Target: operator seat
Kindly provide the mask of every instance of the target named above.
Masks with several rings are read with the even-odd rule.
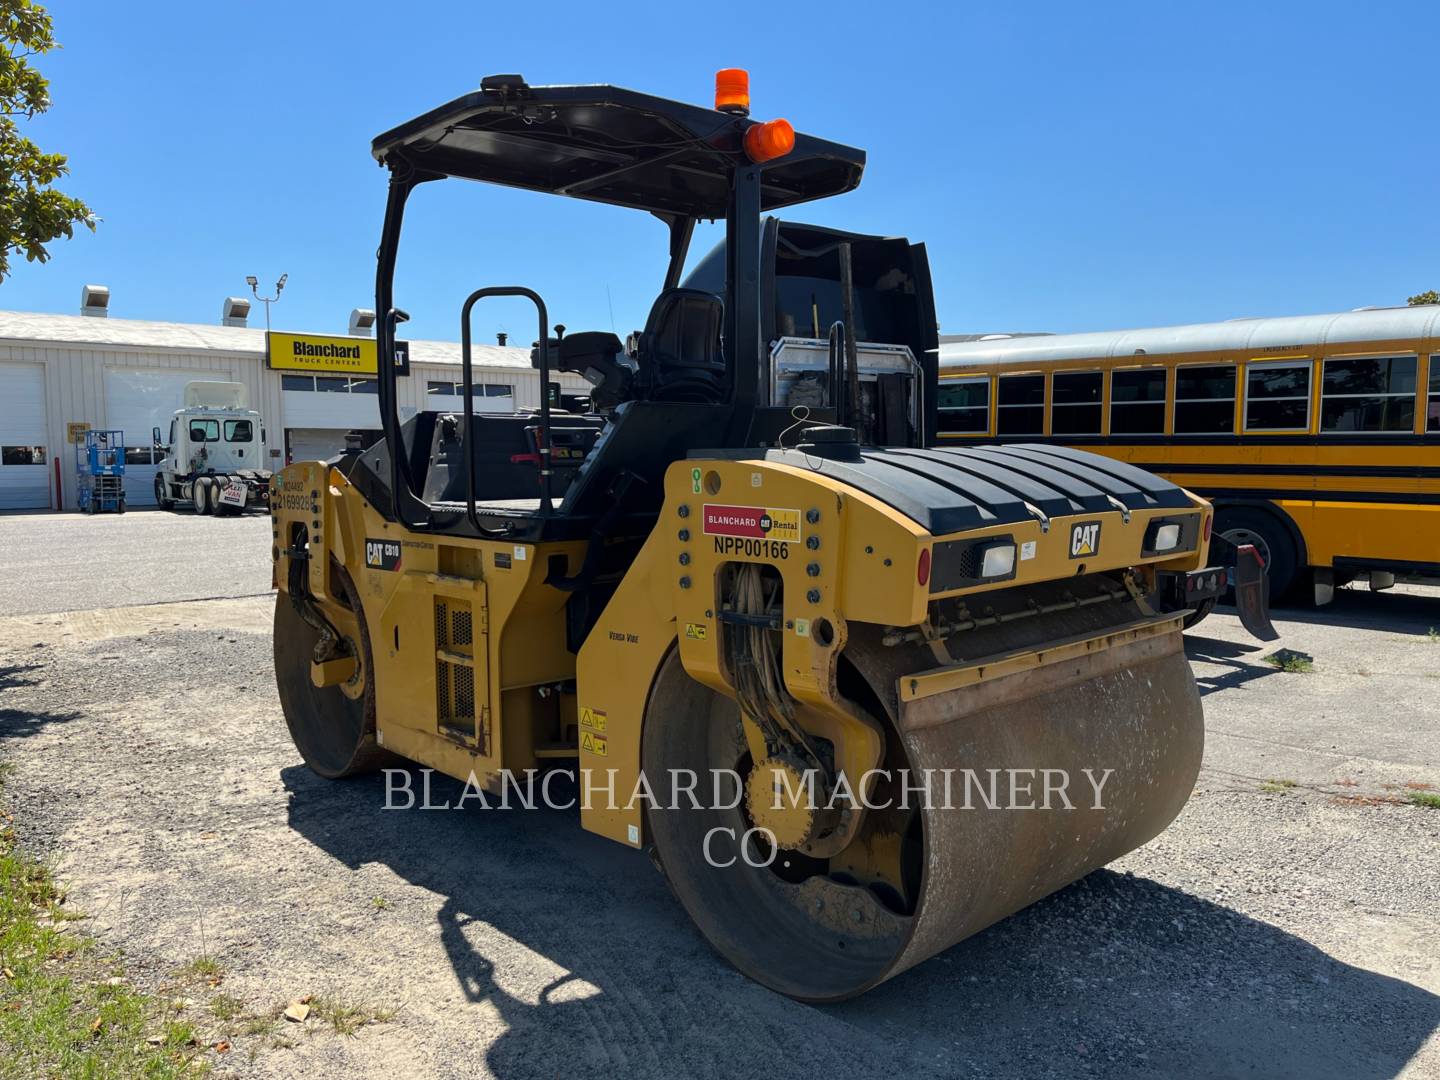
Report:
[[[722,298],[712,293],[690,288],[671,288],[658,297],[638,341],[638,396],[651,400],[714,404],[725,400],[728,395],[725,361],[721,349],[721,331],[724,310]]]

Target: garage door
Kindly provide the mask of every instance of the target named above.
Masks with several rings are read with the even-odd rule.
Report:
[[[351,429],[346,428],[332,429],[317,429],[291,428],[286,431],[287,462],[324,461],[338,454],[345,448],[345,436]]]
[[[40,364],[0,363],[0,510],[51,508],[51,477],[53,468],[45,435],[46,423],[44,372]]]
[[[117,367],[107,369],[104,375],[106,414],[106,427],[122,429],[127,443],[125,489],[128,506],[154,505],[153,480],[161,455],[150,452],[152,428],[159,426],[163,439],[167,439],[173,412],[183,406],[185,384],[197,380],[230,380],[230,371],[184,371],[171,369],[155,370]]]

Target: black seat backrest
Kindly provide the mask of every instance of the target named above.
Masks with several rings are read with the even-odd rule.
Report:
[[[674,288],[663,292],[655,303],[638,344],[639,397],[657,401],[716,403],[726,400],[729,389],[721,343],[724,304],[719,296],[702,290]]]

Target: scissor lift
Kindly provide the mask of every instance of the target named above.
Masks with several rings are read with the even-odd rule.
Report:
[[[76,445],[77,501],[79,510],[92,514],[105,511],[124,513],[126,509],[124,486],[125,458],[124,432],[119,430],[90,430],[85,433],[84,443]]]

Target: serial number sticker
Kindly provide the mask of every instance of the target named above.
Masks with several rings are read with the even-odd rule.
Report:
[[[708,535],[768,540],[786,543],[797,543],[802,539],[799,509],[704,504],[703,509],[703,532]]]
[[[607,725],[607,713],[602,710],[587,708],[581,708],[579,722],[581,727],[599,733],[605,733]]]
[[[519,545],[515,545],[513,549],[513,557],[515,561],[525,561],[527,558],[527,549],[523,546]]]
[[[789,558],[790,545],[786,542],[775,540],[761,540],[728,536],[715,536],[713,540],[715,554],[724,556],[739,555],[747,557],[783,561]]]
[[[1030,541],[1022,544],[1020,548],[1020,557],[1021,561],[1034,559],[1036,556],[1037,545],[1035,541]]]
[[[707,640],[707,625],[698,623],[687,623],[685,627],[685,636],[691,639],[701,641]]]
[[[398,570],[401,564],[403,548],[400,542],[391,540],[367,538],[365,542],[365,564],[367,568],[391,571]]]
[[[589,731],[582,731],[580,745],[582,751],[598,756],[608,756],[608,749],[605,736],[594,734]]]

